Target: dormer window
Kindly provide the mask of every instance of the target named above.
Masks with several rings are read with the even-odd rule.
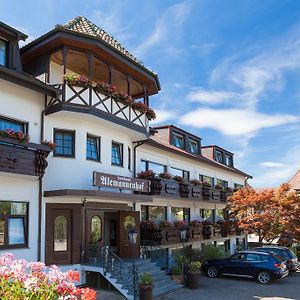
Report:
[[[184,146],[184,136],[176,132],[173,132],[173,142],[174,146],[179,147],[177,148],[182,148],[183,150]]]
[[[221,151],[217,150],[215,152],[215,160],[220,163],[223,163],[223,153]]]
[[[232,157],[231,155],[225,154],[225,164],[228,166],[232,167],[233,166],[233,162]]]
[[[7,56],[8,48],[8,42],[0,38],[0,65],[5,66],[7,66],[7,58],[8,54]]]
[[[192,139],[189,139],[189,151],[194,154],[199,154],[199,142]]]

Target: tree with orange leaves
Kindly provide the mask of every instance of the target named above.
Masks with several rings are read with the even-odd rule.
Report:
[[[259,239],[259,243],[261,246],[264,240],[270,242],[279,236],[282,231],[282,225],[280,221],[280,210],[278,206],[278,201],[276,201],[274,189],[266,189],[259,191],[255,190],[252,188],[244,188],[234,193],[229,199],[227,208],[231,215],[238,220],[238,226],[249,234],[256,234]]]

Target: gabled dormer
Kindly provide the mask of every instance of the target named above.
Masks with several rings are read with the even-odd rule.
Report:
[[[19,47],[18,43],[21,39],[24,41],[28,36],[4,23],[0,22],[0,65],[5,67],[11,69],[21,72],[22,70]]]
[[[155,127],[152,129],[159,133],[160,136],[171,145],[177,147],[177,148],[195,155],[201,155],[201,138],[173,125],[165,125],[167,126],[163,126]]]
[[[229,167],[234,167],[233,158],[233,153],[230,152],[216,145],[209,145],[207,146],[202,146],[202,152],[203,156],[204,156],[221,164],[225,165]]]

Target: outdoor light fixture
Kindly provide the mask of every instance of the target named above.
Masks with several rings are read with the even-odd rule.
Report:
[[[180,236],[181,242],[184,242],[186,240],[187,230],[185,227],[181,227],[180,230]]]
[[[138,235],[137,231],[133,228],[132,227],[128,233],[128,238],[131,244],[134,245],[136,244],[137,240],[137,235]]]

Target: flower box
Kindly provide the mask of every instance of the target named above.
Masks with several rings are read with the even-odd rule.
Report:
[[[175,227],[170,227],[162,229],[161,233],[162,237],[161,244],[164,245],[179,243],[181,242],[180,237],[180,235],[179,228]]]
[[[204,200],[209,200],[207,201],[211,200],[211,188],[207,187],[203,187],[202,190],[202,195]]]
[[[162,234],[160,229],[155,230],[147,229],[141,229],[141,240],[144,241],[152,241],[158,244],[160,244],[162,239]]]
[[[203,239],[203,226],[201,225],[197,225],[199,226],[189,226],[190,240],[193,241],[198,241]]]
[[[222,229],[220,225],[216,224],[215,226],[214,224],[214,236],[216,237],[220,237],[221,235],[221,233]]]
[[[202,231],[203,235],[203,239],[210,239],[211,236],[213,232],[213,226],[211,225],[206,225],[204,224],[202,228],[203,228]]]

